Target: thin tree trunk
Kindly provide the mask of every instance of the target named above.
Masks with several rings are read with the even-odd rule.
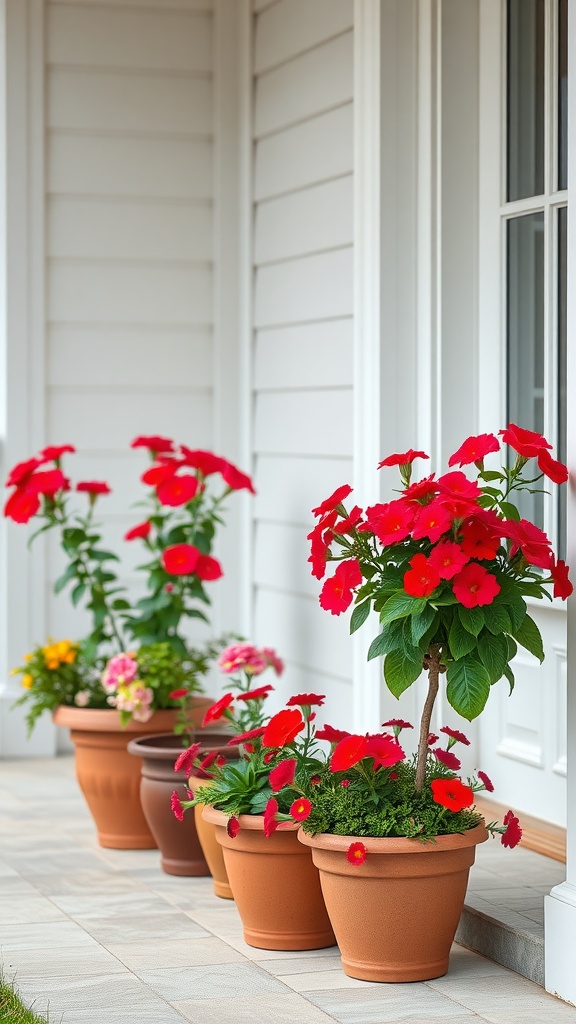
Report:
[[[424,785],[428,747],[428,739],[430,732],[430,726],[434,704],[439,686],[440,662],[440,645],[433,645],[426,659],[429,683],[427,695],[421,719],[415,782],[415,788],[419,793]]]

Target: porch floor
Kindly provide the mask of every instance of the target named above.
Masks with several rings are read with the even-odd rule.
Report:
[[[457,1024],[487,1021],[497,1024],[576,1024],[576,1010],[545,993],[538,985],[455,943],[448,976],[427,983],[378,985],[349,979],[341,972],[337,948],[307,953],[279,953],[257,950],[245,944],[235,904],[215,898],[210,878],[192,879],[168,876],[160,870],[158,851],[116,851],[101,849],[74,777],[72,757],[45,760],[0,761],[0,953],[6,978],[14,978],[22,998],[56,1024],[172,1024],[185,1021],[197,1024],[334,1024],[426,1024],[435,1019]],[[540,901],[544,889],[537,860],[528,850],[506,851],[505,868],[495,846],[483,845],[471,881],[472,902],[485,913],[490,904],[505,906],[506,912],[540,929]]]

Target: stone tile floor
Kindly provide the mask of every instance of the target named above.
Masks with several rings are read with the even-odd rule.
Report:
[[[455,943],[449,974],[429,983],[375,985],[350,979],[341,972],[337,948],[303,953],[260,951],[245,945],[235,904],[213,897],[210,879],[177,878],[161,873],[157,851],[117,851],[101,849],[96,843],[94,829],[74,779],[72,757],[35,761],[0,761],[0,955],[6,976],[14,978],[23,999],[49,1015],[51,1024],[233,1024],[334,1024],[426,1024],[443,1019],[451,1024],[543,1024],[576,1023],[576,1010],[548,995],[536,985]],[[511,914],[537,912],[542,881],[532,854],[520,850],[511,856],[505,877]],[[472,879],[479,900],[500,899],[502,884],[493,850],[482,854]]]

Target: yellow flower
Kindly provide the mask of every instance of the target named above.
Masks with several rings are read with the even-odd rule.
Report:
[[[62,658],[62,662],[66,664],[71,664],[75,662],[76,656],[76,650],[71,650]]]
[[[70,640],[63,640],[58,642],[54,645],[57,656],[62,660],[64,660],[70,652],[73,645]]]
[[[60,666],[60,661],[57,659],[50,659],[46,658],[46,665],[47,669],[52,670],[57,670]]]
[[[27,689],[30,689],[32,686],[34,681],[32,675],[28,674],[24,674],[22,678],[22,686]]]
[[[25,655],[23,660],[26,662],[29,662],[33,657],[33,653],[30,653]]]

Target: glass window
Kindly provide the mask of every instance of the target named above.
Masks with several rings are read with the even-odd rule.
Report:
[[[559,0],[558,17],[558,95],[557,99],[558,107],[558,189],[562,190],[567,188],[567,130],[568,126],[567,105],[568,81],[568,40],[567,31],[568,9],[568,0]]]
[[[507,196],[508,201],[539,195],[544,191],[544,0],[508,0],[507,121],[508,127]]]
[[[567,207],[561,207],[558,211],[558,294],[557,384],[558,457],[561,462],[566,463],[567,453],[567,298]],[[559,557],[566,559],[566,534],[567,488],[563,487],[559,491],[558,516],[558,541]]]

